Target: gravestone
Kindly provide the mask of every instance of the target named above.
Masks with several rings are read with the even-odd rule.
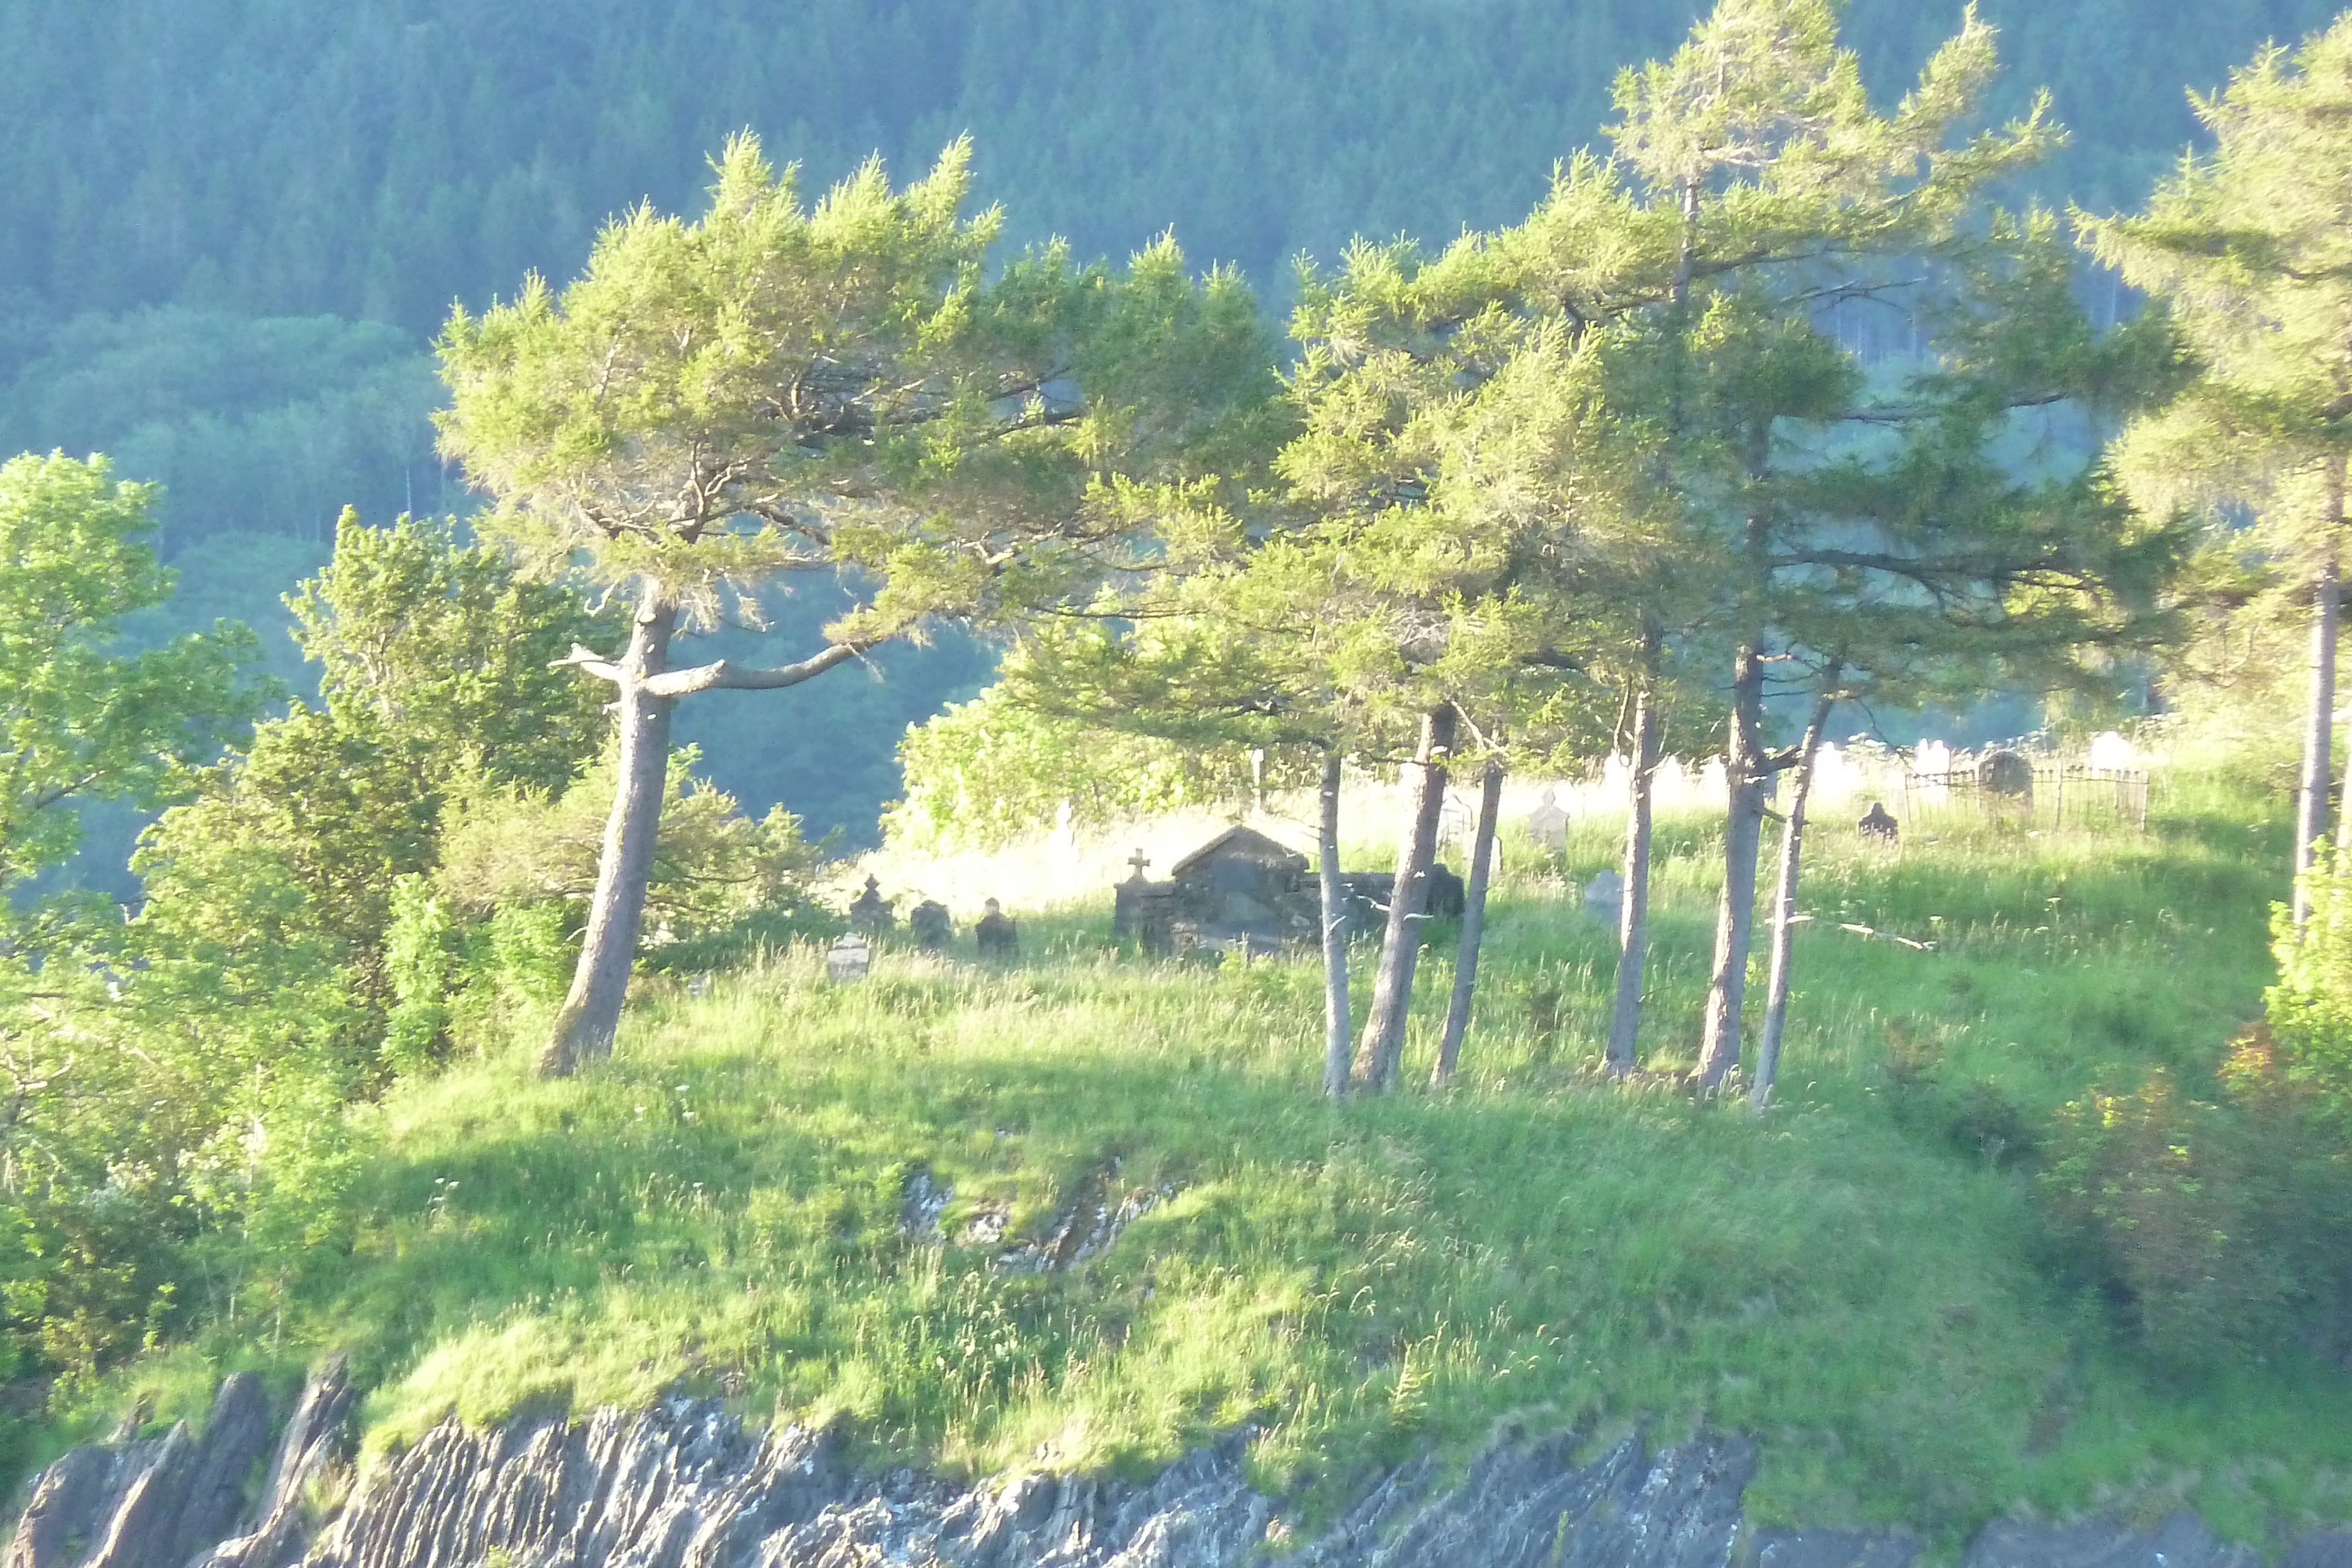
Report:
[[[985,900],[983,915],[974,926],[975,940],[980,954],[983,958],[1008,959],[1018,956],[1019,944],[1017,922],[1003,914],[996,898]]]
[[[828,980],[844,983],[860,981],[866,977],[870,969],[871,951],[866,938],[855,931],[843,936],[827,953],[826,972]]]
[[[866,880],[864,890],[849,907],[848,917],[854,928],[869,933],[887,932],[893,926],[893,901],[880,897],[877,879],[870,874]]]
[[[1569,813],[1558,805],[1556,791],[1548,786],[1542,792],[1538,806],[1526,820],[1530,835],[1537,844],[1556,853],[1564,853]]]
[[[1460,920],[1466,913],[1466,889],[1461,877],[1442,862],[1433,862],[1428,874],[1428,885],[1423,903],[1423,911],[1430,918],[1437,920]]]
[[[950,946],[954,935],[954,924],[947,908],[934,900],[926,899],[912,909],[908,916],[908,930],[918,946],[929,951],[944,951]]]
[[[2006,748],[1988,752],[1977,764],[1978,787],[1990,806],[2010,802],[2032,805],[2035,779],[2031,761],[2021,754]]]
[[[1900,831],[1897,820],[1887,811],[1883,802],[1873,800],[1870,811],[1857,822],[1858,832],[1864,841],[1890,846],[1898,842]]]
[[[1622,922],[1624,893],[1624,884],[1622,873],[1614,868],[1606,868],[1598,873],[1582,889],[1582,903],[1588,913],[1613,926]]]
[[[1340,880],[1346,901],[1347,928],[1352,936],[1378,936],[1384,930],[1394,889],[1395,874],[1388,872],[1343,873]],[[1460,877],[1442,862],[1433,862],[1422,909],[1425,920],[1461,919],[1466,907],[1466,892]]]

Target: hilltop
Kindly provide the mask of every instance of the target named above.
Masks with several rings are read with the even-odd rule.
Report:
[[[842,1421],[863,1452],[982,1476],[1016,1466],[1148,1472],[1213,1435],[1246,1428],[1254,1479],[1310,1517],[1424,1445],[1466,1457],[1506,1414],[1598,1431],[1731,1429],[1764,1439],[1750,1506],[1764,1520],[1904,1521],[1950,1541],[2001,1511],[2197,1506],[2225,1531],[2253,1539],[2347,1515],[2347,1374],[2287,1347],[2187,1373],[2147,1357],[2060,1237],[2042,1193],[2058,1110],[2097,1085],[2128,1089],[2158,1067],[2201,1092],[2269,977],[2260,932],[2286,813],[2252,782],[2176,773],[2147,834],[1948,828],[1890,856],[1825,831],[1785,1104],[1759,1122],[1741,1103],[1694,1101],[1673,1076],[1704,985],[1708,825],[1685,819],[1663,834],[1654,1072],[1627,1086],[1592,1076],[1612,940],[1524,841],[1497,897],[1478,1020],[1456,1089],[1331,1105],[1316,1097],[1318,976],[1303,961],[1182,967],[1111,950],[1103,907],[1028,913],[1022,959],[1006,967],[886,949],[862,986],[828,984],[816,946],[788,946],[700,983],[649,981],[609,1063],[572,1081],[538,1081],[520,1054],[491,1055],[394,1088],[362,1127],[321,1242],[215,1288],[217,1314],[194,1344],[110,1375],[79,1399],[84,1428],[108,1422],[135,1386],[160,1394],[159,1416],[202,1404],[218,1369],[254,1364],[284,1380],[330,1347],[351,1353],[372,1449],[414,1438],[451,1410],[472,1421],[698,1390],[758,1417]],[[1449,977],[1433,950],[1414,1024],[1419,1052]],[[1602,863],[1609,825],[1583,821],[1563,863]],[[1932,952],[1837,928],[1932,936]]]

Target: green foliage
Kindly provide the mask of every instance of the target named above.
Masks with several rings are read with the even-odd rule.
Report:
[[[684,747],[671,757],[646,910],[655,942],[705,936],[760,913],[788,910],[807,896],[806,874],[817,862],[816,851],[800,839],[798,820],[779,810],[756,821],[740,813],[733,798],[694,777],[695,751]],[[535,793],[522,787],[485,789],[461,800],[446,823],[435,883],[460,911],[476,917],[550,903],[578,908],[594,887],[614,785],[614,761],[608,757],[557,793]]]
[[[478,986],[487,981],[491,1000],[499,1004],[551,1007],[562,996],[574,955],[569,931],[569,910],[560,904],[543,903],[511,905],[496,910],[478,930],[479,955],[472,969]]]
[[[2279,977],[2264,995],[2264,1019],[2244,1032],[2215,1076],[2221,1092],[2208,1101],[2191,1097],[2162,1066],[2132,1093],[2092,1092],[2063,1110],[2045,1188],[2145,1349],[2174,1369],[2209,1369],[2232,1356],[2271,1356],[2288,1344],[2339,1355],[2352,1334],[2352,1022],[2351,873],[2321,869],[2312,872],[2313,913],[2298,934],[2282,906],[2272,909],[2273,949]]]
[[[396,878],[429,870],[435,860],[438,812],[436,759],[399,734],[366,719],[349,722],[299,706],[291,715],[257,726],[251,744],[211,770],[196,800],[166,812],[146,834],[131,865],[144,881],[150,904],[208,912],[191,918],[236,920],[239,904],[216,898],[213,890],[236,882],[229,865],[259,855],[273,859],[300,895],[303,919],[326,945],[335,962],[373,967]],[[257,903],[249,913],[257,922],[266,904]]]
[[[2305,878],[2311,892],[2311,914],[2301,934],[2294,931],[2281,912],[2273,912],[2273,948],[2279,980],[2265,996],[2265,1019],[2279,1071],[2337,1121],[2352,1151],[2352,867],[2328,867],[2328,851],[2322,845],[2319,863]]]
[[[394,883],[390,921],[385,936],[385,968],[395,1001],[386,1019],[383,1056],[395,1071],[416,1071],[432,1060],[452,1020],[446,997],[456,958],[456,925],[425,877],[412,874]]]
[[[452,316],[438,342],[453,406],[439,417],[445,447],[499,503],[488,526],[532,559],[561,568],[584,550],[599,580],[653,584],[648,596],[707,624],[723,602],[782,572],[852,568],[871,588],[826,633],[835,646],[863,648],[915,630],[933,614],[981,620],[1017,612],[1087,580],[1133,524],[1113,475],[1145,482],[1204,472],[1226,428],[1249,424],[1273,389],[1252,299],[1230,274],[1193,283],[1171,241],[1138,255],[1123,277],[1074,266],[1059,246],[1017,259],[991,279],[982,263],[1000,217],[961,215],[970,187],[968,143],[950,147],[929,177],[897,191],[874,162],[809,208],[748,134],[728,142],[706,214],[692,224],[641,208],[604,230],[582,277],[559,295],[534,278],[513,303]],[[1165,397],[1173,371],[1185,396]]]
[[[365,1036],[403,1000],[386,946],[400,888],[439,864],[443,814],[451,793],[562,786],[594,753],[605,724],[577,682],[548,667],[576,638],[610,633],[575,594],[525,581],[491,549],[457,544],[451,524],[403,518],[385,529],[369,529],[346,512],[330,564],[289,598],[303,650],[321,667],[322,707],[303,706],[257,727],[250,745],[210,771],[198,800],[168,812],[149,832],[133,865],[145,879],[154,919],[223,926],[215,939],[234,944],[291,941],[347,977],[364,1012],[355,1025]],[[218,896],[263,860],[276,865],[282,894],[243,901]],[[419,1019],[413,1013],[394,1050],[409,1051]],[[347,1042],[355,1058],[373,1053],[373,1040]],[[299,910],[281,909],[280,896],[295,896]]]
[[[2257,1037],[2232,1064],[2240,1081],[2229,1103],[2200,1103],[2185,1097],[2162,1068],[2129,1095],[2095,1092],[2066,1107],[2059,1118],[2056,1155],[2042,1182],[2055,1212],[2142,1348],[2174,1371],[2207,1373],[2233,1360],[2340,1354],[2347,1334],[2346,1293],[2352,1281],[2352,1180],[2343,1145],[2289,1095],[2268,1091],[2264,1043]]]
[[[884,828],[893,849],[920,852],[993,848],[1056,822],[1066,801],[1072,825],[1087,827],[1182,809],[1246,804],[1255,784],[1247,750],[1239,745],[1206,746],[1124,733],[1044,714],[998,686],[908,730],[899,750],[907,794],[885,814]],[[1311,777],[1312,763],[1277,750],[1267,758],[1267,787],[1293,787]]]
[[[156,300],[155,307],[112,315],[79,314],[40,335],[36,351],[22,360],[0,348],[0,450],[106,452],[121,472],[163,486],[153,507],[161,545],[173,557],[235,534],[266,534],[316,544],[331,543],[336,513],[354,502],[374,516],[454,503],[448,479],[433,461],[428,414],[439,397],[429,358],[416,336],[387,324],[317,315],[290,318],[192,308]]]
[[[459,545],[453,521],[401,517],[387,528],[368,528],[347,507],[337,524],[334,556],[325,569],[289,597],[302,650],[318,665],[325,711],[342,728],[374,727],[392,734],[443,779],[468,768],[500,782],[549,790],[568,783],[602,741],[607,726],[594,691],[555,664],[577,643],[609,645],[620,636],[617,616],[592,613],[576,592],[528,580],[489,545]]]
[[[675,210],[705,178],[697,151],[749,124],[828,182],[878,148],[897,163],[929,155],[950,129],[969,126],[989,152],[982,195],[1009,204],[1021,242],[1066,234],[1087,254],[1118,251],[1171,224],[1198,250],[1273,278],[1294,253],[1336,256],[1352,235],[1439,234],[1507,221],[1538,195],[1551,161],[1591,136],[1624,64],[1670,49],[1694,9],[1616,1],[1482,0],[1474,8],[1376,0],[1325,12],[1267,0],[1085,5],[1069,0],[803,0],[785,17],[751,0],[715,0],[690,12],[631,3],[567,16],[558,27],[520,0],[362,0],[329,10],[278,0],[213,13],[159,0],[22,3],[0,15],[16,140],[0,159],[0,214],[18,241],[0,262],[0,298],[58,316],[173,302],[279,318],[323,311],[430,332],[454,297],[479,300],[497,281],[569,267],[606,215],[646,197]],[[2048,85],[2076,136],[2040,186],[2103,207],[2134,203],[2197,130],[2181,89],[2216,85],[2224,61],[2326,24],[2328,0],[1986,0],[2016,74],[1994,108],[2006,114]],[[1949,30],[1958,8],[1855,0],[1844,23],[1878,92],[1896,92]]]
[[[151,530],[151,491],[112,480],[105,460],[27,455],[0,465],[0,891],[69,857],[79,843],[77,800],[120,799],[152,807],[186,788],[194,768],[210,761],[257,708],[257,695],[237,679],[237,665],[253,645],[250,632],[228,624],[144,652],[118,653],[108,646],[120,618],[164,600],[172,580],[142,537]]]

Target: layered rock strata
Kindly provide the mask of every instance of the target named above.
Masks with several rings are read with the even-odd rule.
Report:
[[[751,1428],[714,1402],[678,1398],[643,1411],[598,1410],[583,1421],[527,1416],[483,1432],[449,1421],[369,1469],[339,1506],[328,1483],[345,1461],[351,1394],[341,1366],[328,1366],[306,1387],[249,1505],[243,1487],[268,1446],[268,1414],[258,1385],[244,1375],[225,1382],[201,1439],[178,1426],[163,1437],[79,1448],[37,1477],[0,1568],[1215,1568],[1270,1563],[1320,1568],[1909,1568],[1918,1548],[1899,1531],[1743,1530],[1739,1502],[1755,1458],[1748,1440],[1713,1434],[1654,1452],[1636,1435],[1577,1465],[1571,1436],[1505,1436],[1452,1480],[1423,1460],[1392,1472],[1313,1540],[1293,1539],[1276,1502],[1250,1487],[1238,1438],[1195,1451],[1143,1485],[1035,1472],[965,1487],[905,1469],[877,1476],[843,1466],[823,1435],[802,1427]],[[1967,1568],[2257,1568],[2252,1552],[2222,1545],[2184,1514],[2146,1532],[2102,1522],[2053,1528],[2003,1521],[1986,1529],[1968,1552]],[[2284,1568],[2352,1568],[2352,1536],[2315,1536],[2296,1545]]]

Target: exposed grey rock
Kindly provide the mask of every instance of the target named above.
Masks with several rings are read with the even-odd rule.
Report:
[[[2152,1531],[2132,1531],[2111,1521],[2093,1521],[2066,1525],[2047,1525],[2004,1520],[1995,1521],[1980,1532],[1966,1555],[1966,1568],[2260,1568],[2260,1557],[2246,1547],[2219,1544],[2194,1514],[2176,1513]]]
[[[130,1481],[145,1472],[163,1443],[157,1440],[78,1448],[68,1452],[32,1480],[27,1502],[4,1560],[6,1568],[65,1568],[82,1560],[99,1526],[110,1521]]]
[[[1754,1568],[1908,1568],[1919,1554],[1920,1542],[1906,1532],[1850,1530],[1792,1530],[1774,1528],[1755,1531],[1750,1545]]]
[[[345,1427],[352,1397],[343,1361],[338,1356],[311,1375],[285,1428],[254,1512],[244,1521],[243,1531],[204,1555],[194,1568],[285,1568],[299,1560],[310,1539],[304,1500],[307,1488],[341,1457],[346,1437]]]
[[[305,1500],[312,1482],[341,1457],[352,1393],[340,1364],[316,1374],[288,1425],[254,1507],[237,1525],[238,1486],[261,1452],[267,1411],[250,1377],[225,1384],[201,1443],[179,1427],[164,1438],[76,1449],[42,1474],[0,1568],[1910,1568],[1919,1543],[1901,1531],[1741,1530],[1740,1500],[1757,1454],[1749,1439],[1710,1432],[1654,1453],[1637,1432],[1578,1464],[1576,1436],[1506,1433],[1454,1481],[1425,1458],[1389,1473],[1316,1540],[1290,1541],[1276,1502],[1249,1486],[1243,1434],[1195,1451],[1141,1486],[1102,1478],[1024,1473],[965,1487],[907,1469],[868,1476],[840,1464],[824,1434],[798,1427],[751,1428],[714,1401],[676,1398],[645,1411],[598,1410],[581,1422],[539,1415],[479,1432],[450,1420],[369,1469],[338,1515],[311,1539]],[[2252,1552],[2221,1544],[2186,1513],[2146,1532],[2103,1522],[2053,1527],[2004,1520],[1986,1529],[1969,1552],[1967,1568],[2257,1568]],[[2323,1534],[2295,1546],[2285,1568],[2352,1568],[2352,1537]]]
[[[2308,1536],[2296,1542],[2284,1556],[2280,1568],[2352,1568],[2352,1534],[2337,1532],[2324,1532]]]
[[[177,1568],[234,1529],[243,1500],[243,1482],[269,1439],[269,1412],[257,1380],[247,1373],[224,1379],[199,1440],[179,1423],[163,1438],[74,1449],[37,1477],[5,1561],[12,1568]]]
[[[940,1237],[940,1218],[953,1197],[953,1186],[938,1182],[928,1168],[918,1169],[906,1179],[902,1189],[900,1228],[904,1234],[919,1240],[938,1240]]]
[[[1122,1164],[1115,1156],[1080,1183],[1071,1206],[1055,1216],[1042,1235],[1003,1249],[993,1263],[1009,1273],[1058,1271],[1108,1249],[1129,1224],[1175,1196],[1178,1187],[1166,1182],[1155,1188],[1118,1189],[1116,1185]],[[1003,1238],[1008,1217],[1003,1207],[992,1207],[972,1218],[958,1239],[963,1245],[994,1245]]]

